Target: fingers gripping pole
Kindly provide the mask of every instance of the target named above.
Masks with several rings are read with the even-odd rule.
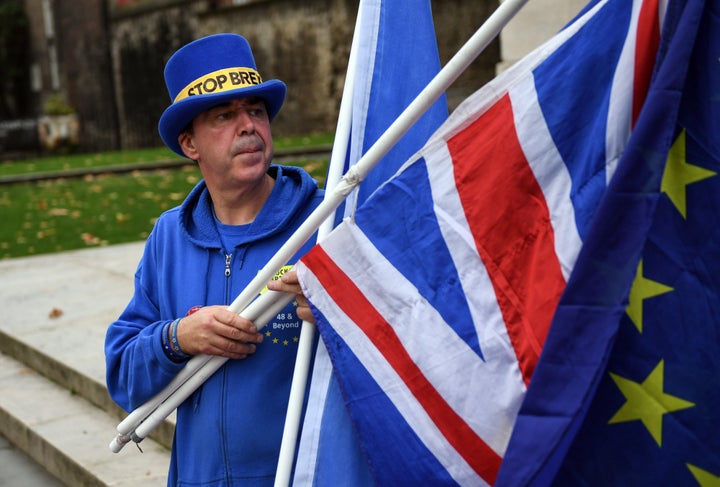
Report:
[[[227,358],[204,355],[199,355],[192,358],[178,374],[161,392],[145,403],[131,412],[117,427],[118,434],[110,443],[109,447],[112,452],[117,453],[128,443],[132,441],[139,443],[166,418],[209,377],[224,364]],[[260,331],[273,317],[293,299],[293,295],[281,292],[268,290],[245,309],[240,315],[254,322]]]

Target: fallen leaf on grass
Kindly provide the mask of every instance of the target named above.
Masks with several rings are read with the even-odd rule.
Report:
[[[100,243],[100,238],[93,235],[89,233],[82,233],[81,237],[85,244],[90,245],[96,245]]]

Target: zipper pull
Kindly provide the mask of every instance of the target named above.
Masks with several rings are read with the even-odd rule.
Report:
[[[232,255],[233,254],[226,254],[225,257],[225,276],[228,277],[230,276],[231,272],[230,267],[230,263]]]

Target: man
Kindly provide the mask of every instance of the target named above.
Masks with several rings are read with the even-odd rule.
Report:
[[[146,243],[135,277],[135,293],[125,310],[107,331],[105,347],[108,390],[115,401],[129,412],[160,392],[194,354],[220,355],[231,359],[178,408],[168,484],[201,486],[272,485],[275,474],[301,322],[300,316],[311,318],[303,296],[297,297],[302,306],[289,305],[260,333],[254,325],[226,308],[321,201],[324,193],[303,169],[271,165],[273,150],[270,124],[284,101],[286,86],[279,80],[261,80],[249,44],[243,37],[233,34],[218,34],[194,41],[177,51],[166,64],[165,79],[172,103],[160,118],[159,132],[166,145],[175,152],[196,161],[204,178],[178,207],[162,213]],[[300,292],[293,272],[269,287],[276,290]],[[303,255],[310,243],[297,254]]]

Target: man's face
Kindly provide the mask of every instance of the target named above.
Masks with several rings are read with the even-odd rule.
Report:
[[[221,187],[259,181],[267,171],[273,155],[273,145],[269,118],[264,101],[257,97],[237,99],[211,108],[201,113],[193,120],[191,132],[185,132],[179,136],[180,145],[187,156],[197,161],[205,179],[210,187]]]

